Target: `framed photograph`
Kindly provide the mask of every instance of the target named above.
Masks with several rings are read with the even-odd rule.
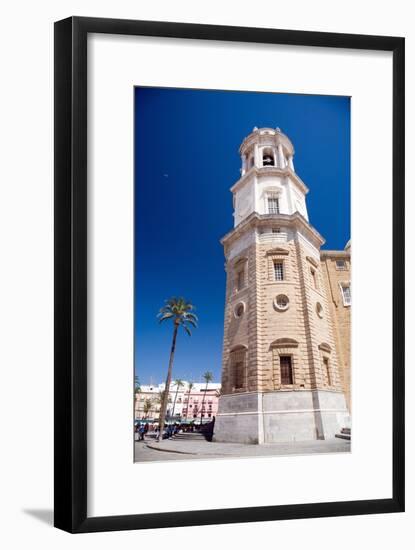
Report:
[[[55,526],[73,533],[394,512],[404,512],[404,38],[156,22],[71,17],[55,23]],[[171,491],[165,482],[170,479],[192,480],[187,488]]]

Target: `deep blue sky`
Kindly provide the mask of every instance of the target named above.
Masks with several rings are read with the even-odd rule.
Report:
[[[183,332],[179,333],[173,376],[198,381],[205,370],[213,371],[215,381],[220,381],[225,285],[224,258],[219,239],[233,227],[231,186],[237,181],[241,164],[238,149],[242,141],[255,127],[279,127],[293,142],[295,150],[294,162],[296,171],[310,190],[307,200],[310,222],[327,241],[323,248],[342,249],[350,237],[350,99],[345,97],[136,87],[135,93],[135,368],[141,384],[164,382],[168,361],[172,330],[171,323],[158,324],[156,315],[166,299],[172,296],[183,296],[196,305],[200,325],[190,338]]]

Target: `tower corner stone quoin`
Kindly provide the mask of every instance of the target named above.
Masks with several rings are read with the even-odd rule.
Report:
[[[221,239],[225,254],[226,286],[222,373],[222,390],[215,426],[214,441],[260,444],[333,438],[343,427],[350,427],[350,281],[351,249],[350,241],[342,251],[320,250],[325,241],[309,221],[306,204],[307,186],[295,172],[293,143],[277,128],[256,128],[243,140],[240,149],[242,162],[241,177],[231,188],[234,210],[234,228]]]

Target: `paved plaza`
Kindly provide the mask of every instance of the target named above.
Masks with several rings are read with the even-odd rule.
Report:
[[[203,439],[194,439],[190,437],[182,437],[178,439],[169,439],[157,443],[154,439],[150,439],[135,443],[135,462],[149,462],[171,460],[184,460],[226,458],[240,458],[297,455],[326,454],[350,452],[351,447],[350,441],[336,438],[327,440],[320,440],[301,442],[280,443],[257,445],[209,442]]]

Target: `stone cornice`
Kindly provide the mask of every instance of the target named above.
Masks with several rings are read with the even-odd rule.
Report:
[[[234,193],[242,187],[249,179],[254,174],[258,180],[263,177],[275,176],[284,177],[290,177],[293,182],[298,188],[302,193],[306,194],[310,191],[308,188],[295,172],[288,167],[283,168],[279,168],[274,166],[264,167],[259,168],[255,166],[247,171],[230,189],[231,192]]]
[[[232,230],[225,235],[220,241],[222,245],[228,244],[242,235],[250,228],[266,226],[270,221],[301,229],[305,232],[305,234],[315,241],[315,246],[318,248],[324,244],[325,240],[318,232],[298,211],[291,215],[281,214],[265,214],[261,215],[255,212],[253,212]]]
[[[244,139],[239,149],[240,155],[245,154],[246,150],[256,144],[263,145],[276,145],[281,144],[292,156],[294,153],[294,148],[291,141],[280,129],[266,128],[256,128],[246,137]]]
[[[342,250],[320,250],[320,257],[321,259],[328,258],[341,258],[350,259],[351,253],[347,250],[348,251]]]

